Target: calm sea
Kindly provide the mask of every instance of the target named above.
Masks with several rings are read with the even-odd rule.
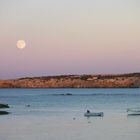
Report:
[[[140,107],[140,90],[138,89],[0,89],[0,103],[4,103],[9,104],[11,108],[7,109],[12,113],[9,115],[44,115],[47,117],[60,116],[60,117],[65,115],[72,116],[83,115],[84,112],[88,109],[92,111],[103,111],[106,115],[111,114],[126,114],[126,110],[127,108],[131,108]],[[30,107],[26,106],[30,105]]]
[[[5,103],[10,105],[10,109],[5,109],[12,113],[6,115],[0,116],[0,140],[140,140],[140,116],[127,116],[126,108],[131,108],[140,107],[140,89],[0,89],[0,103]],[[84,117],[84,112],[88,109],[95,112],[102,111],[104,112],[104,117],[94,117],[88,118]]]

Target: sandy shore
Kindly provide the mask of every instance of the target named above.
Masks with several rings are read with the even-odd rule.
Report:
[[[134,117],[118,116],[120,117],[115,116],[109,117],[109,116],[101,118],[92,118],[88,119],[84,117],[80,117],[73,120],[73,118],[66,118],[58,117],[50,118],[45,117],[17,116],[12,116],[8,115],[10,116],[0,116],[0,140],[94,140],[92,139],[99,140],[139,140],[140,138],[140,117]]]

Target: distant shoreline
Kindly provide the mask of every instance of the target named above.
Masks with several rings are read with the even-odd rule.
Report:
[[[10,80],[0,80],[0,88],[39,88],[37,89],[42,88],[139,88],[140,86],[140,73],[131,73],[127,74],[116,74],[98,75],[68,75],[52,76],[34,77],[28,77]]]

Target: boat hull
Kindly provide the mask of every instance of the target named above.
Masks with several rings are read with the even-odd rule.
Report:
[[[128,115],[140,115],[140,112],[128,112]]]
[[[127,109],[128,116],[129,115],[134,115],[137,116],[135,115],[140,115],[140,109]]]
[[[87,117],[103,117],[104,115],[104,113],[103,112],[93,113],[95,112],[91,113],[93,112],[89,113],[85,113],[84,116]]]

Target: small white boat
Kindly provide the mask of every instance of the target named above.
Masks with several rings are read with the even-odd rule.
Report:
[[[127,111],[128,115],[140,115],[140,108],[131,108],[127,109]]]
[[[84,116],[89,117],[103,117],[104,115],[104,113],[102,112],[94,113],[96,112],[86,112],[84,115]]]

